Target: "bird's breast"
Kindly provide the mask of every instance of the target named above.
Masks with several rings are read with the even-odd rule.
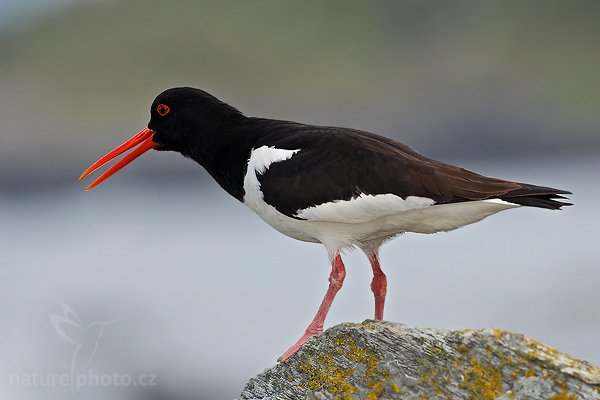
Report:
[[[280,162],[290,159],[294,154],[298,153],[300,149],[289,150],[276,148],[269,146],[262,146],[251,151],[247,165],[243,183],[244,194],[243,199],[243,203],[251,209],[263,219],[267,223],[280,232],[295,239],[310,242],[317,242],[319,241],[311,232],[305,221],[293,219],[281,213],[273,206],[265,202],[258,176],[263,174],[273,163]]]

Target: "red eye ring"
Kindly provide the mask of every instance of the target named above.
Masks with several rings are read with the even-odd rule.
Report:
[[[159,104],[156,109],[157,113],[161,116],[166,116],[170,111],[170,107],[167,105],[163,104]]]

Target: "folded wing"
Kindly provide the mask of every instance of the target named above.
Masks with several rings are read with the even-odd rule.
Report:
[[[498,199],[518,205],[557,209],[570,204],[562,201],[570,192],[552,188],[514,182],[483,176],[462,168],[433,160],[393,140],[366,132],[342,128],[318,127],[307,129],[305,125],[302,132],[283,138],[277,143],[276,148],[301,149],[287,160],[271,164],[258,178],[265,202],[272,205],[280,212],[292,218],[320,221],[354,223],[363,222],[405,211],[442,204],[494,199]]]

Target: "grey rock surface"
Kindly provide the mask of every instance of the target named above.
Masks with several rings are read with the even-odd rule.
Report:
[[[266,370],[249,381],[241,394],[241,399],[368,399],[428,399],[575,400],[600,399],[600,369],[592,364],[574,358],[523,335],[496,329],[453,331],[449,330],[409,327],[394,323],[368,320],[360,324],[354,323],[340,324],[309,340],[298,353],[286,361]]]

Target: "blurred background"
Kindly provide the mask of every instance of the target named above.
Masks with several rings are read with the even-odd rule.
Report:
[[[597,233],[600,162],[600,3],[596,1],[292,1],[0,0],[0,397],[26,399],[234,399],[248,379],[269,366],[299,337],[315,312],[326,289],[329,270],[323,248],[282,237],[218,187],[200,166],[176,154],[150,152],[89,194],[76,177],[96,159],[146,126],[153,97],[172,86],[200,87],[251,115],[357,128],[391,136],[435,158],[494,176],[572,190],[575,206],[560,212],[521,208],[448,234],[403,236],[382,248],[382,263],[389,282],[386,319],[407,324],[451,329],[497,327],[521,332],[590,362],[600,364],[600,244]],[[333,306],[327,325],[373,317],[369,264],[359,252],[346,255],[347,280]]]

